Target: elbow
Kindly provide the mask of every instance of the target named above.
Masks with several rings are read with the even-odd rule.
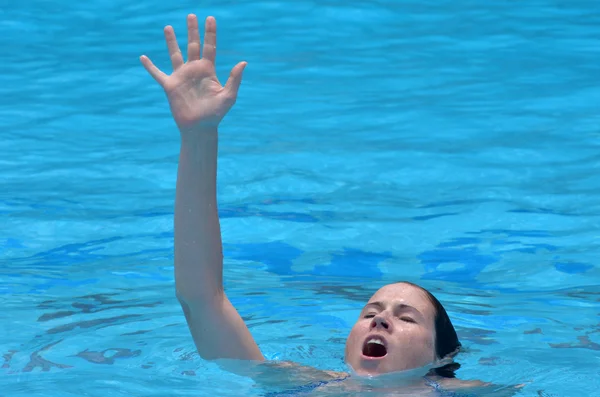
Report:
[[[175,294],[177,299],[182,306],[192,307],[200,305],[204,306],[213,304],[222,300],[225,294],[223,288],[196,288],[192,289],[188,288],[181,288],[177,284]]]

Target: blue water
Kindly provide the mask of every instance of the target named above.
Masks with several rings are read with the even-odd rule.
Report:
[[[0,6],[1,65],[0,106],[0,396],[260,396],[267,391],[248,379],[225,372],[198,357],[173,291],[173,206],[179,139],[163,93],[137,61],[145,53],[162,69],[170,70],[161,28],[172,23],[184,49],[186,13],[218,18],[218,74],[223,83],[236,62],[248,61],[237,104],[224,121],[220,133],[219,193],[227,291],[267,357],[294,361],[322,369],[343,370],[343,343],[363,303],[384,283],[405,279],[427,286],[446,305],[466,349],[459,357],[459,377],[510,385],[525,383],[520,396],[599,396],[600,382],[600,239],[600,3],[591,0],[507,2],[459,1],[182,1],[175,2],[111,0],[77,2],[28,0]]]

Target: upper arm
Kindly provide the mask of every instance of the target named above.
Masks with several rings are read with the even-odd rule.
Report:
[[[189,328],[199,354],[203,358],[208,360],[223,359],[234,359],[264,361],[264,358],[243,320],[224,293],[220,293],[211,300],[193,300],[179,299]]]

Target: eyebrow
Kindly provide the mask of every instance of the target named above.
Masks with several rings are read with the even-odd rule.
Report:
[[[412,306],[407,304],[397,304],[393,307],[396,309],[408,309],[414,311],[420,315],[423,316],[423,315],[419,310]],[[384,310],[386,306],[383,302],[379,301],[374,301],[376,302],[371,302],[365,305],[364,309],[363,310],[371,306],[374,306],[380,309],[380,310]]]

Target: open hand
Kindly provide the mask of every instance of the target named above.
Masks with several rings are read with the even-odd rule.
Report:
[[[199,54],[201,48],[197,16],[191,14],[187,16],[188,33],[187,62],[184,62],[183,56],[177,42],[172,26],[166,26],[164,30],[168,49],[173,68],[172,74],[168,75],[157,68],[147,56],[141,56],[140,60],[145,68],[150,74],[163,88],[167,96],[172,114],[177,125],[182,133],[199,129],[216,127],[236,101],[238,90],[241,83],[242,74],[247,62],[240,62],[232,70],[225,86],[220,85],[215,72],[216,42],[216,20],[212,17],[207,17],[205,25],[204,43],[202,47],[202,59]]]

